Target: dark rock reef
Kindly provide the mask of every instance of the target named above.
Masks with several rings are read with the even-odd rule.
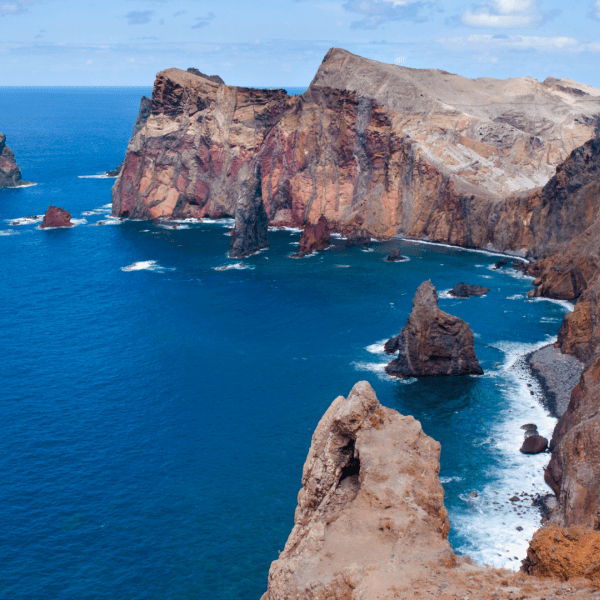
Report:
[[[451,376],[483,373],[474,350],[474,336],[468,324],[459,318],[439,310],[436,289],[429,280],[420,285],[413,300],[412,310],[407,323],[398,336],[392,338],[385,343],[385,352],[391,354],[398,351],[398,357],[386,366],[386,373],[400,377]]]
[[[454,286],[448,293],[452,296],[458,298],[467,298],[473,296],[482,296],[488,293],[491,289],[480,286],[467,284],[461,282]]]
[[[71,227],[74,225],[71,221],[71,214],[64,209],[57,207],[51,205],[45,214],[40,228],[60,228]]]
[[[18,166],[17,166],[14,154],[10,148],[6,144],[6,135],[0,132],[0,188],[20,187],[21,186],[30,185],[30,182],[22,180],[21,172]]]
[[[408,257],[405,256],[401,254],[400,250],[397,248],[393,248],[388,255],[385,260],[389,262],[400,262],[408,260]]]

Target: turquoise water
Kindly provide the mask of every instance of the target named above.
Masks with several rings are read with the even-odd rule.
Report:
[[[532,508],[515,512],[507,499],[518,491],[543,491],[541,468],[547,458],[520,456],[521,424],[533,420],[545,434],[554,425],[536,400],[540,391],[514,361],[526,351],[554,337],[566,308],[558,303],[524,298],[531,282],[512,271],[491,270],[497,256],[394,239],[376,243],[367,252],[336,239],[332,248],[307,259],[292,259],[300,233],[272,230],[269,250],[242,261],[228,259],[228,223],[119,222],[109,219],[111,179],[85,178],[120,164],[144,89],[1,89],[0,127],[17,156],[24,178],[38,183],[35,187],[0,191],[0,250],[2,257],[0,343],[4,353],[0,368],[3,390],[0,417],[5,429],[0,444],[2,484],[0,547],[0,599],[78,599],[258,599],[266,588],[268,569],[291,530],[302,467],[316,423],[337,395],[346,395],[359,379],[369,380],[383,404],[420,419],[426,432],[442,443],[442,477],[452,524],[453,546],[481,561],[515,567],[539,518]],[[384,375],[381,344],[404,326],[417,285],[429,277],[438,288],[441,308],[471,323],[484,376],[400,382]],[[79,224],[70,230],[38,230],[39,223],[14,219],[42,214],[51,203],[69,210]],[[460,281],[492,288],[484,298],[450,299],[443,293]],[[391,264],[382,260],[397,245],[411,260]]]

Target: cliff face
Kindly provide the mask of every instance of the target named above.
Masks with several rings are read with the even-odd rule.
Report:
[[[113,189],[113,214],[138,218],[233,215],[240,186],[239,173],[242,164],[259,161],[262,171],[262,197],[270,224],[304,225],[325,216],[333,229],[346,233],[361,230],[377,238],[398,234],[473,247],[491,247],[535,256],[548,249],[546,229],[558,229],[550,245],[569,235],[571,225],[548,216],[541,193],[525,194],[525,190],[544,185],[569,153],[594,135],[600,100],[582,85],[551,80],[541,83],[529,78],[501,81],[489,79],[471,80],[436,70],[415,70],[371,61],[334,48],[326,56],[307,92],[293,99],[280,90],[253,90],[231,87],[193,73],[170,69],[157,75],[150,115],[129,144],[124,168]]]
[[[17,187],[28,184],[30,182],[22,181],[21,172],[15,161],[14,153],[12,151],[6,144],[6,136],[2,133],[0,133],[0,188],[11,187]]]

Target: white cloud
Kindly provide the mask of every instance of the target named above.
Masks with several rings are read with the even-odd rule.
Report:
[[[500,28],[521,28],[534,27],[542,24],[548,19],[548,13],[544,13],[539,10],[539,0],[489,0],[475,9],[466,9],[461,18],[461,22],[465,25],[475,27]]]
[[[22,7],[19,4],[11,2],[8,2],[0,4],[0,13],[5,14],[16,14],[22,11]]]
[[[438,39],[437,42],[449,47],[473,50],[475,49],[492,50],[500,49],[517,50],[560,51],[565,52],[600,51],[600,43],[582,43],[572,37],[560,36],[550,37],[513,35],[513,36],[487,34],[489,35],[474,35],[459,37]]]

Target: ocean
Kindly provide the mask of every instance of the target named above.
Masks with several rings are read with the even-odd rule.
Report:
[[[122,222],[110,217],[112,180],[100,175],[121,163],[145,88],[0,88],[0,125],[30,187],[0,191],[0,245],[2,272],[0,325],[2,400],[1,404],[0,598],[9,600],[172,599],[258,600],[266,588],[268,570],[291,531],[302,469],[316,424],[332,401],[364,378],[372,384],[381,403],[420,420],[426,433],[442,443],[441,471],[452,528],[449,536],[454,549],[484,563],[517,569],[541,517],[526,495],[520,504],[509,501],[513,495],[547,493],[542,472],[549,455],[525,456],[519,453],[524,423],[536,422],[541,434],[549,436],[555,423],[540,403],[541,391],[522,362],[524,353],[553,341],[569,304],[525,297],[532,281],[513,269],[495,270],[496,255],[398,239],[377,242],[367,249],[349,248],[338,238],[330,249],[303,259],[292,259],[301,233],[291,230],[270,231],[270,249],[241,261],[227,258],[230,222]],[[439,292],[441,308],[470,322],[484,375],[445,379],[399,380],[386,376],[382,344],[405,324],[417,286],[430,278]],[[72,212],[77,225],[67,230],[39,230],[40,218],[51,203]],[[459,281],[491,288],[485,297],[457,300],[446,292]],[[396,246],[411,260],[392,264],[383,259]]]

